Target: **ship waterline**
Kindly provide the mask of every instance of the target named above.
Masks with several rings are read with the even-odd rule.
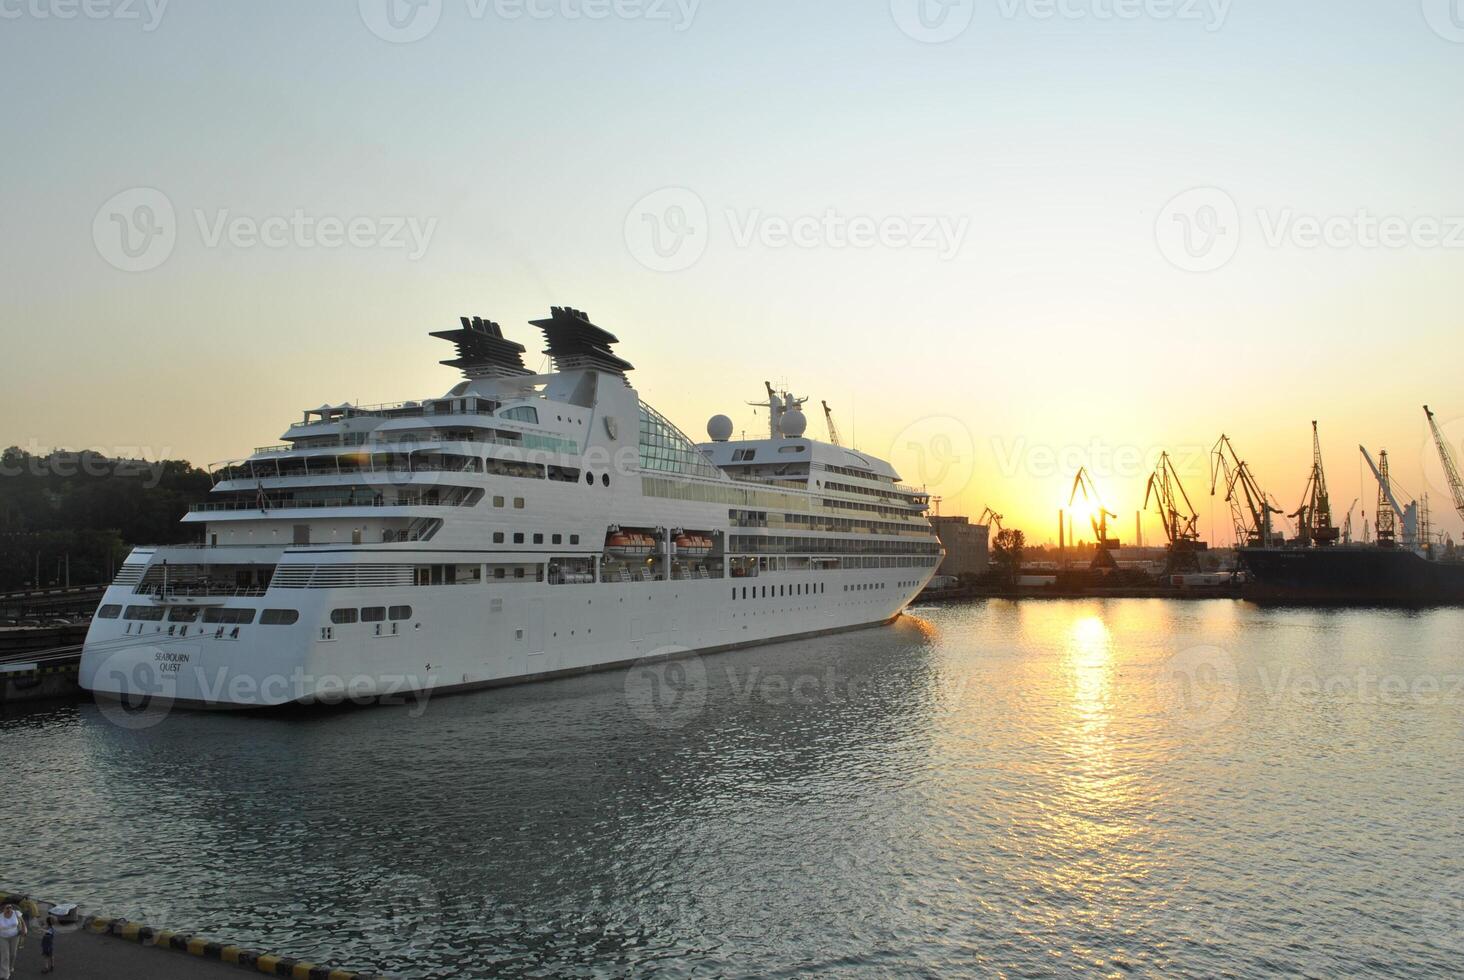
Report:
[[[98,695],[115,698],[154,697],[208,706],[257,707],[492,686],[598,669],[646,658],[710,651],[883,624],[898,616],[931,578],[943,552],[925,515],[927,495],[904,486],[888,462],[806,436],[800,399],[768,389],[768,438],[732,441],[730,421],[719,415],[708,426],[711,442],[695,444],[644,401],[626,378],[631,365],[611,351],[616,338],[577,311],[557,308],[539,322],[555,370],[539,376],[523,368],[522,349],[490,321],[463,318],[462,328],[435,334],[454,343],[464,379],[441,398],[382,406],[322,405],[285,431],[285,442],[216,468],[214,494],[184,517],[203,537],[196,546],[136,548],[103,598],[84,647],[80,682]]]

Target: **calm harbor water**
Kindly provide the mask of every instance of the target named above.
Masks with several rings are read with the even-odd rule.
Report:
[[[1464,949],[1464,612],[1262,610],[1239,602],[1118,601],[1004,602],[918,609],[893,627],[434,701],[426,705],[279,716],[173,713],[147,728],[118,725],[91,704],[0,716],[7,844],[0,852],[0,884],[281,952],[410,976],[938,974],[1340,975],[1454,975]]]

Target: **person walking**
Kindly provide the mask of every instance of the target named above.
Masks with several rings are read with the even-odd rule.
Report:
[[[21,939],[26,933],[27,929],[25,917],[15,905],[7,901],[0,905],[0,980],[9,980],[15,967]]]
[[[45,921],[46,928],[42,935],[41,944],[41,950],[43,958],[43,967],[41,973],[46,974],[54,971],[54,964],[55,918],[48,915]]]

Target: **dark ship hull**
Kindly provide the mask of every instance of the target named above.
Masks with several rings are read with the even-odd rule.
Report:
[[[1409,550],[1368,546],[1342,546],[1310,549],[1241,548],[1239,558],[1252,577],[1242,594],[1259,601],[1331,604],[1464,605],[1464,561],[1430,561]]]

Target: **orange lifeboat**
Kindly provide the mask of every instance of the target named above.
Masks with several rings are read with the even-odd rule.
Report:
[[[612,556],[624,558],[638,558],[646,556],[652,553],[655,545],[654,540],[650,535],[644,534],[621,532],[616,532],[607,536],[606,543],[606,552]]]

